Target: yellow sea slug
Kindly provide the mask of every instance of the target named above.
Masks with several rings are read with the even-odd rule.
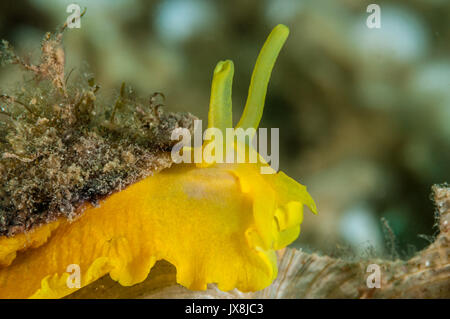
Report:
[[[277,275],[276,250],[285,247],[298,237],[303,216],[303,205],[307,205],[315,214],[316,207],[306,188],[283,173],[261,174],[261,167],[270,167],[260,158],[257,163],[184,163],[169,165],[170,147],[158,147],[158,159],[142,155],[142,147],[138,149],[122,146],[119,157],[113,157],[105,164],[91,169],[103,176],[114,176],[114,185],[106,189],[113,192],[96,192],[96,188],[88,182],[94,175],[83,175],[83,165],[68,164],[56,158],[38,152],[32,157],[29,147],[20,152],[17,134],[10,134],[7,139],[16,146],[15,151],[3,151],[4,171],[15,169],[17,165],[26,165],[28,170],[43,162],[51,162],[66,174],[54,173],[54,183],[65,183],[69,185],[82,185],[79,197],[71,202],[81,203],[67,213],[34,223],[11,230],[13,226],[4,224],[0,239],[0,298],[62,298],[108,274],[123,286],[130,286],[145,280],[156,261],[163,259],[176,266],[178,283],[192,290],[206,289],[208,283],[216,283],[219,289],[226,291],[236,288],[244,292],[260,290],[270,285]],[[261,119],[269,78],[276,59],[289,33],[287,26],[277,25],[269,36],[258,57],[254,70],[244,111],[237,128],[257,128]],[[212,84],[208,126],[223,130],[232,127],[231,106],[231,93],[233,66],[232,61],[221,61],[215,69]],[[65,112],[65,106],[55,105],[45,121],[36,104],[29,105],[20,99],[6,98],[10,104],[24,102],[30,109],[30,122],[38,129],[48,121],[59,121],[56,115],[64,117],[67,123],[77,123],[85,118],[78,114],[91,114],[94,107],[96,86],[90,82],[90,89],[70,100],[71,93],[59,88],[60,99],[65,99],[72,113]],[[61,144],[69,143],[78,156],[98,156],[99,164],[107,152],[97,153],[102,146],[98,141],[121,133],[117,123],[92,132],[89,124],[83,124],[84,131],[78,136],[61,136]],[[127,166],[137,168],[135,156],[142,156],[152,163],[141,175],[135,173],[130,180]],[[4,192],[17,199],[18,194],[10,192],[13,176],[9,175]],[[123,91],[114,108],[114,112],[127,104]],[[78,271],[79,281],[75,286],[70,284],[74,268]],[[187,126],[178,117],[170,128]],[[152,116],[137,105],[133,111],[146,114],[144,118]],[[250,145],[244,145],[248,152],[255,152]],[[46,128],[45,132],[51,139],[53,133]],[[142,136],[151,136],[151,129]],[[153,121],[146,125],[147,129],[153,125]],[[89,198],[92,193],[98,198]],[[8,205],[2,202],[2,209]],[[48,204],[45,209],[54,207]]]

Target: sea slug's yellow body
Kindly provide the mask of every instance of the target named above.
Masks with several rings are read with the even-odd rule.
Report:
[[[260,169],[266,162],[232,164],[178,164],[157,174],[148,177],[106,198],[95,207],[89,204],[80,207],[80,216],[72,222],[64,218],[12,237],[0,237],[0,298],[61,298],[77,290],[67,283],[69,278],[68,265],[79,265],[81,288],[107,274],[126,287],[144,281],[156,260],[165,259],[177,268],[177,282],[190,289],[206,289],[207,283],[217,283],[220,290],[238,289],[242,291],[255,291],[267,287],[277,275],[276,250],[286,246],[298,237],[303,216],[303,205],[307,205],[312,211],[316,211],[314,202],[304,187],[282,173],[262,175]],[[252,78],[247,103],[242,117],[237,126],[242,128],[257,127],[261,118],[268,81],[276,58],[288,34],[288,29],[280,24],[272,32],[259,55]],[[213,80],[209,118],[209,126],[224,130],[231,126],[231,86],[233,74],[232,61],[222,61],[216,68]]]

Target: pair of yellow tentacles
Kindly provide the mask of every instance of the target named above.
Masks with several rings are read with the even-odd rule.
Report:
[[[73,222],[63,218],[14,237],[0,237],[0,298],[60,298],[77,290],[67,283],[71,274],[67,271],[69,265],[79,265],[81,288],[107,274],[126,287],[144,281],[156,260],[165,259],[177,268],[177,282],[190,289],[205,289],[208,283],[217,283],[219,289],[226,291],[235,288],[245,292],[262,289],[270,284],[277,275],[276,250],[286,246],[298,237],[303,216],[303,205],[307,205],[312,211],[316,211],[314,202],[304,187],[283,173],[260,175],[260,167],[266,163],[243,163],[239,164],[178,164],[135,183],[120,192],[112,194],[95,207],[89,204],[82,205],[80,217]],[[256,129],[262,116],[265,96],[270,75],[279,52],[289,33],[287,26],[277,25],[269,36],[258,57],[252,77],[245,109],[237,127]],[[232,126],[231,99],[233,65],[232,61],[220,61],[215,69],[212,84],[208,126],[223,130]]]

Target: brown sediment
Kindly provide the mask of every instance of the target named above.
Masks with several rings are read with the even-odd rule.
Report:
[[[356,261],[348,261],[344,259],[318,255],[292,249],[287,250],[280,263],[279,273],[285,276],[280,276],[270,287],[261,292],[256,293],[255,297],[260,298],[397,298],[450,298],[450,262],[449,231],[450,209],[450,187],[446,184],[432,186],[432,199],[436,207],[436,224],[439,228],[439,232],[430,245],[408,260],[401,260],[371,259]],[[380,268],[380,282],[378,287],[369,287],[368,282],[373,270],[368,271],[368,265],[374,265]]]
[[[74,218],[78,207],[87,201],[92,203],[139,180],[171,165],[170,149],[176,141],[171,141],[171,132],[178,127],[192,129],[195,117],[189,114],[167,113],[161,105],[155,105],[155,96],[141,100],[127,85],[122,85],[119,96],[114,100],[105,99],[98,95],[99,87],[94,78],[83,75],[69,80],[64,71],[64,52],[61,45],[62,33],[53,35],[48,33],[43,40],[40,63],[36,65],[29,64],[16,55],[7,42],[3,40],[3,49],[0,53],[0,59],[4,62],[21,66],[33,78],[18,84],[14,90],[6,93],[0,88],[0,236],[12,236],[61,217]]]

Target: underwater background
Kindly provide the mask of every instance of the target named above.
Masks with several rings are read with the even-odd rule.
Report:
[[[264,115],[260,127],[280,127],[280,169],[306,186],[318,205],[319,215],[305,214],[301,236],[293,245],[309,251],[321,251],[330,254],[365,254],[406,256],[428,245],[434,231],[434,207],[429,197],[432,183],[450,182],[450,2],[446,0],[375,1],[338,0],[235,0],[219,1],[197,0],[99,0],[93,1],[21,0],[0,2],[0,39],[7,39],[21,56],[29,56],[33,62],[40,56],[37,51],[45,32],[63,24],[69,15],[66,11],[67,4],[75,3],[88,8],[79,29],[69,29],[63,34],[68,71],[94,74],[103,95],[117,97],[122,81],[131,86],[142,96],[149,96],[154,92],[164,92],[165,106],[171,111],[188,111],[206,121],[207,117],[212,72],[219,59],[232,59],[236,67],[233,95],[235,123],[242,112],[254,63],[259,49],[269,31],[278,23],[286,24],[291,30],[290,36],[277,61],[269,86]],[[0,68],[0,88],[12,87],[23,76],[12,66]],[[381,29],[369,29],[366,25],[367,7],[371,2],[381,6]]]

